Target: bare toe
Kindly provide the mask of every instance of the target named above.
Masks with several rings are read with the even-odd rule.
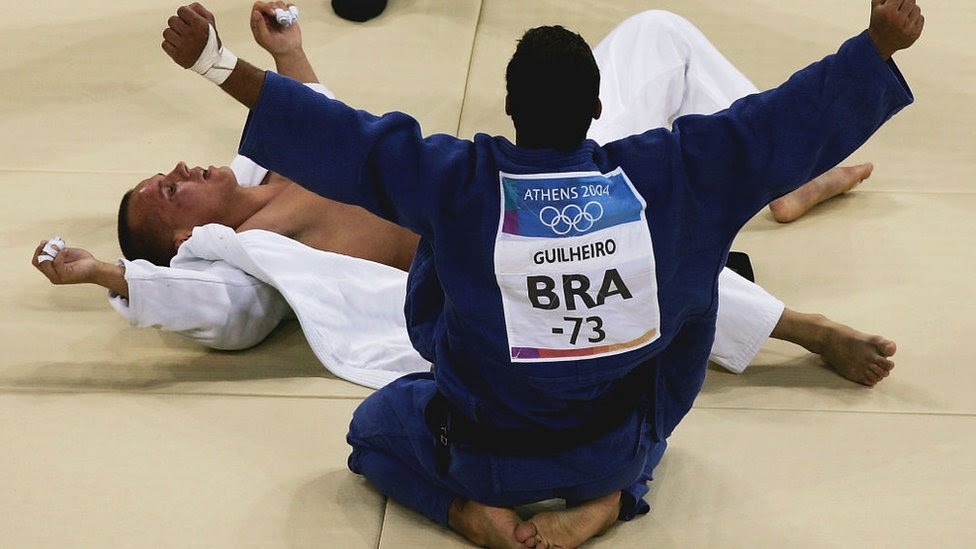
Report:
[[[489,506],[471,501],[457,499],[452,503],[448,516],[448,526],[479,546],[494,548],[518,549],[527,545],[517,541],[515,537],[515,531],[521,524],[518,516],[512,509]]]
[[[514,531],[515,539],[527,547],[536,549],[538,540],[537,535],[537,527],[531,522],[525,521],[518,524]]]
[[[897,346],[894,341],[886,340],[882,339],[881,343],[878,345],[878,349],[882,356],[889,357],[895,355],[897,350]]]

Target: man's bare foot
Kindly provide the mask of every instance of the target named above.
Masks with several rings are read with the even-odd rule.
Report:
[[[455,499],[450,507],[448,517],[448,527],[461,534],[476,545],[493,549],[521,549],[526,546],[516,540],[515,535],[516,528],[520,522],[520,518],[512,509],[488,506],[472,501]]]
[[[833,321],[821,315],[801,313],[786,308],[770,337],[795,343],[822,357],[830,366],[842,376],[852,381],[872,387],[889,375],[895,364],[889,359],[896,353],[896,343],[880,336],[865,334],[850,327]]]
[[[789,223],[799,218],[813,207],[833,197],[847,192],[864,180],[870,177],[873,170],[873,164],[868,163],[847,167],[836,167],[807,183],[790,193],[770,203],[769,207],[775,220],[781,223]]]
[[[838,373],[849,380],[869,386],[874,386],[889,375],[895,364],[888,358],[895,354],[897,348],[895,343],[880,336],[865,334],[847,326],[824,319],[827,325],[821,355],[827,364],[834,368]]]
[[[565,510],[543,512],[518,525],[515,531],[515,538],[522,543],[524,547],[535,549],[574,549],[591,538],[605,533],[617,521],[620,510],[621,493],[618,491]]]

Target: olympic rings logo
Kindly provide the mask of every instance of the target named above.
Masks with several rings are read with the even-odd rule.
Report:
[[[602,204],[596,201],[591,201],[581,208],[575,204],[567,204],[561,211],[553,206],[547,206],[541,209],[539,215],[540,222],[551,229],[556,234],[561,236],[567,234],[572,230],[579,232],[585,232],[591,229],[598,220],[602,218],[604,212]]]

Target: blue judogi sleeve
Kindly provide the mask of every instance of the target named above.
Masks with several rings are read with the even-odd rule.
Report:
[[[662,130],[652,131],[607,145],[609,151],[652,149],[663,141],[669,142],[670,154],[657,164],[670,167],[672,182],[683,189],[666,189],[702,202],[722,233],[734,232],[766,204],[835,166],[865,142],[884,122],[913,101],[912,94],[893,61],[884,62],[865,31],[844,43],[838,52],[795,73],[786,83],[772,90],[742,98],[725,110],[709,116],[689,115],[676,119],[670,137]],[[663,190],[659,186],[638,189],[647,196]]]
[[[339,101],[328,98],[295,81],[268,71],[259,99],[247,121],[240,146],[241,153],[270,170],[279,173],[321,196],[362,207],[377,215],[423,235],[429,234],[429,212],[437,211],[457,189],[463,189],[471,176],[471,165],[474,154],[473,143],[443,134],[423,138],[418,122],[406,114],[395,112],[379,116],[351,108]]]

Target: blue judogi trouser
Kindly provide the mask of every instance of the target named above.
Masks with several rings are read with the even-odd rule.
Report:
[[[354,413],[347,440],[353,448],[348,463],[351,470],[368,478],[382,493],[443,525],[447,524],[448,510],[455,497],[490,505],[508,507],[556,498],[564,499],[569,507],[619,490],[623,491],[620,520],[629,520],[650,510],[644,499],[652,471],[663,455],[667,442],[652,442],[646,422],[636,419],[633,428],[642,430],[638,443],[624,443],[619,433],[603,436],[589,445],[549,454],[539,447],[539,455],[504,456],[457,445],[452,445],[450,464],[446,475],[439,474],[437,464],[437,440],[424,421],[424,411],[436,392],[432,373],[407,375],[382,388],[365,400]],[[607,456],[606,448],[618,448],[618,456]],[[587,475],[585,471],[603,471],[603,476]]]

